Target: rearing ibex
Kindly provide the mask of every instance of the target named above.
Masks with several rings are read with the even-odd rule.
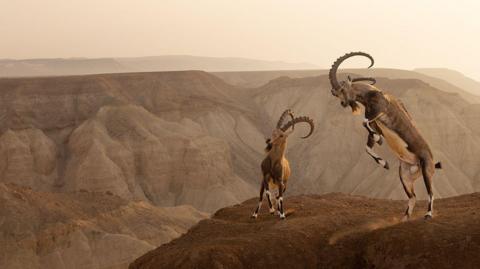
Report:
[[[346,81],[337,82],[337,70],[341,63],[352,56],[364,56],[371,60],[370,68],[374,63],[373,57],[363,52],[353,52],[344,55],[336,60],[329,71],[329,77],[332,88],[331,93],[340,99],[343,107],[350,106],[355,115],[359,110],[359,103],[365,107],[365,116],[364,125],[369,134],[366,149],[368,154],[378,163],[388,170],[389,164],[371,150],[375,143],[382,144],[382,136],[400,161],[399,173],[401,182],[409,199],[408,206],[403,220],[407,220],[411,216],[416,200],[414,189],[414,181],[422,174],[429,197],[428,210],[424,218],[431,218],[433,209],[433,195],[432,178],[434,174],[435,168],[441,169],[441,163],[434,164],[432,153],[426,141],[419,132],[412,118],[401,101],[373,86],[375,79],[371,78],[356,78],[352,80],[349,76]],[[364,83],[359,81],[369,81],[373,84]]]
[[[310,131],[308,135],[301,138],[307,138],[313,133],[314,127],[313,120],[305,116],[299,117],[294,117],[291,110],[285,110],[282,114],[277,124],[276,128],[272,133],[271,139],[267,140],[267,147],[266,149],[267,155],[262,162],[261,166],[263,177],[261,185],[259,203],[252,215],[253,219],[257,217],[262,204],[264,193],[265,191],[269,203],[270,213],[275,213],[270,192],[270,186],[277,186],[278,190],[277,203],[277,207],[281,219],[285,219],[285,214],[283,204],[283,193],[285,192],[287,182],[290,176],[290,168],[288,160],[285,157],[286,146],[288,137],[294,130],[294,125],[297,123],[304,122],[310,124]],[[287,115],[290,115],[292,119],[283,126],[283,121]],[[287,131],[291,126],[291,130]]]

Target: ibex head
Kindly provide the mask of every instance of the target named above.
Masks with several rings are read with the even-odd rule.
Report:
[[[337,59],[332,66],[329,72],[329,79],[332,87],[331,94],[337,97],[341,100],[341,105],[344,107],[351,106],[352,112],[356,113],[359,109],[359,106],[356,101],[356,94],[353,88],[354,82],[363,81],[370,81],[373,85],[377,81],[373,78],[367,77],[354,78],[353,80],[349,75],[346,81],[339,82],[337,78],[337,71],[341,63],[347,59],[354,56],[364,56],[370,59],[371,63],[368,69],[374,65],[374,61],[373,57],[366,53],[362,52],[352,52],[344,55]]]
[[[306,136],[301,138],[307,138],[312,134],[314,129],[314,125],[313,120],[305,116],[299,117],[294,117],[293,113],[289,108],[282,113],[275,129],[273,130],[271,139],[266,139],[267,146],[265,150],[268,152],[274,145],[280,145],[285,144],[288,137],[294,130],[294,125],[297,123],[304,122],[310,125],[310,132]],[[284,125],[282,124],[287,116],[290,116],[291,120]],[[288,129],[291,127],[291,130]]]

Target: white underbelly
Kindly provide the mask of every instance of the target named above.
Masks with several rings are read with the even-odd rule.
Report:
[[[418,157],[407,149],[408,145],[396,132],[390,129],[383,124],[379,121],[375,122],[381,130],[384,138],[391,149],[398,158],[408,163],[413,164],[418,164]]]

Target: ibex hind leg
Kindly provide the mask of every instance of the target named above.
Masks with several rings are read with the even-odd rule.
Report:
[[[283,190],[282,193],[285,194],[286,189],[286,185],[284,184]],[[279,193],[278,193],[276,197],[277,201],[278,200],[280,196]]]
[[[420,160],[420,163],[422,174],[428,195],[428,207],[427,212],[425,215],[425,219],[431,219],[433,216],[433,203],[434,199],[433,190],[433,183],[432,179],[435,171],[435,164],[434,164],[432,159],[430,158],[425,158]]]
[[[285,219],[286,217],[284,210],[283,197],[283,192],[285,188],[285,185],[283,181],[282,180],[279,184],[278,190],[279,192],[277,203],[278,203],[278,208],[279,214],[281,219]]]
[[[419,165],[412,165],[406,162],[400,161],[399,172],[399,176],[403,187],[407,195],[408,199],[408,204],[403,220],[405,221],[409,219],[413,212],[415,205],[416,201],[416,197],[414,189],[414,183],[416,179],[420,176],[420,170]]]

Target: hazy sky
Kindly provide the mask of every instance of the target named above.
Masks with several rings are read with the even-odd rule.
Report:
[[[204,56],[231,56],[297,62],[310,62],[325,68],[329,67],[334,59],[346,52],[361,50],[371,53],[375,58],[378,66],[410,69],[416,67],[446,67],[458,70],[480,81],[480,1],[438,0],[396,1],[378,0],[374,1],[270,0],[150,0],[80,0],[0,0],[0,58],[100,57],[139,56],[174,54],[184,54]],[[347,65],[361,67],[358,62]]]

